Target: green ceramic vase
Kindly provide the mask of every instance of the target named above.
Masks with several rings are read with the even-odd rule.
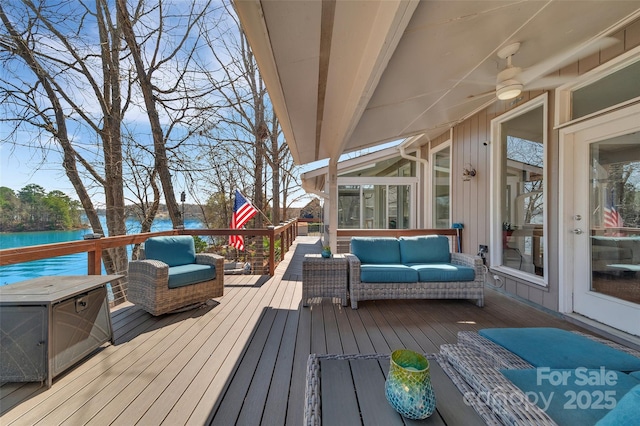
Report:
[[[391,354],[390,368],[385,385],[385,396],[393,408],[406,418],[414,420],[422,420],[432,415],[436,406],[436,398],[431,384],[428,360],[422,355],[408,349],[398,349]]]

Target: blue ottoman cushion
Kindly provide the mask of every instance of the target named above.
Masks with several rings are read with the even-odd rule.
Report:
[[[618,371],[601,369],[591,370],[581,368],[571,369],[555,369],[542,368],[522,370],[499,370],[506,377],[527,395],[527,399],[540,407],[559,425],[593,425],[618,405],[619,401],[633,388],[639,384],[638,380]]]
[[[640,425],[640,385],[636,386],[624,395],[613,410],[611,411],[597,423],[597,426],[609,426],[632,425]]]
[[[628,372],[640,370],[640,359],[631,355],[585,337],[568,331],[554,328],[493,328],[480,330],[479,334],[516,354],[536,367],[565,368],[573,368],[582,367],[596,369],[603,367],[607,369]]]

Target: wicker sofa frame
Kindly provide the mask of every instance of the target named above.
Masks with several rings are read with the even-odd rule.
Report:
[[[349,267],[349,291],[352,309],[357,309],[359,300],[402,299],[473,299],[478,307],[484,307],[484,283],[486,270],[481,258],[462,253],[451,252],[451,264],[471,267],[475,269],[475,281],[444,281],[440,282],[390,283],[368,283],[360,281],[360,273],[361,263],[357,256],[350,254],[346,254]]]
[[[198,303],[206,302],[209,298],[222,297],[224,290],[224,257],[209,253],[197,253],[196,258],[196,264],[213,265],[216,269],[216,277],[212,280],[175,288],[168,288],[168,265],[161,261],[148,259],[129,262],[128,283],[128,300],[155,316],[177,311]]]
[[[518,356],[501,346],[481,336],[477,332],[465,331],[458,333],[458,343],[442,345],[440,349],[440,355],[446,362],[465,382],[463,386],[456,384],[461,392],[465,393],[472,389],[472,393],[468,394],[470,402],[484,404],[491,409],[497,418],[505,425],[519,425],[528,426],[532,424],[553,426],[557,423],[537,406],[528,400],[527,395],[518,388],[498,370],[503,369],[529,369],[534,367]],[[580,332],[574,331],[575,333],[638,357],[640,357],[640,352],[611,341]]]

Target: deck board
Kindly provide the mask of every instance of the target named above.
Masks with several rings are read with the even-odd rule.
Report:
[[[580,328],[572,323],[516,301],[488,288],[485,308],[480,308],[466,301],[444,300],[388,300],[360,302],[357,311],[326,298],[317,300],[309,307],[302,307],[302,260],[305,253],[318,252],[321,245],[312,237],[299,237],[273,277],[246,275],[225,276],[225,294],[212,306],[177,314],[155,317],[128,303],[115,307],[111,313],[116,345],[108,344],[55,380],[52,388],[48,390],[39,383],[8,383],[0,386],[0,425],[62,424],[77,425],[157,425],[241,424],[246,425],[300,425],[303,418],[306,367],[309,353],[387,353],[396,348],[405,347],[425,352],[435,352],[441,344],[455,342],[458,331],[494,327],[552,326],[571,330]],[[357,380],[368,380],[364,370]]]

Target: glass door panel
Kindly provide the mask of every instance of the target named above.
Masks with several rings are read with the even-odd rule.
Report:
[[[590,145],[590,186],[589,202],[591,214],[590,225],[591,291],[603,294],[634,303],[640,304],[640,133],[608,139]]]

